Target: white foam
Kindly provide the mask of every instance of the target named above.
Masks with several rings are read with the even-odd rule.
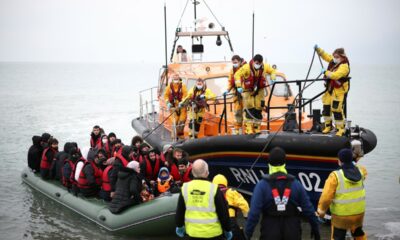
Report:
[[[376,237],[381,240],[399,240],[400,238],[400,222],[386,222],[388,223],[384,223],[384,227],[391,233],[385,234],[377,234]]]

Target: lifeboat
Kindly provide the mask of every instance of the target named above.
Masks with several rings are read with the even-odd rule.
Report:
[[[201,158],[208,161],[211,179],[215,174],[222,174],[227,177],[230,186],[235,188],[244,193],[251,195],[255,185],[268,170],[267,162],[269,150],[277,146],[282,147],[287,152],[287,162],[286,166],[289,173],[297,177],[308,192],[313,203],[317,203],[325,181],[330,172],[338,168],[337,159],[337,154],[340,149],[347,147],[352,147],[355,159],[359,159],[374,149],[378,140],[372,131],[358,126],[351,126],[351,122],[347,118],[346,135],[339,137],[333,132],[329,134],[321,134],[321,110],[315,108],[317,100],[326,90],[314,96],[306,98],[306,91],[309,85],[327,80],[318,78],[288,81],[283,71],[277,71],[276,82],[271,82],[269,75],[265,76],[268,82],[267,87],[263,89],[266,96],[261,129],[261,133],[248,135],[242,134],[236,135],[234,130],[234,122],[233,95],[223,95],[228,83],[228,78],[232,65],[230,61],[205,61],[201,58],[205,53],[202,38],[217,38],[217,45],[221,45],[221,37],[225,38],[233,54],[233,49],[229,34],[223,26],[219,31],[214,29],[214,24],[210,23],[201,29],[194,27],[191,32],[182,31],[183,27],[177,27],[175,34],[175,41],[171,56],[175,55],[175,47],[179,39],[189,37],[192,41],[192,58],[185,56],[184,59],[174,56],[160,71],[160,76],[155,87],[140,91],[140,115],[132,121],[132,127],[140,135],[153,147],[161,151],[166,144],[171,144],[188,152],[191,161]],[[206,85],[217,97],[207,102],[208,106],[204,115],[197,139],[189,139],[189,119],[185,120],[184,139],[176,139],[176,127],[172,120],[170,109],[168,109],[164,97],[165,88],[172,80],[173,74],[178,74],[188,89],[193,88],[198,77],[204,79]],[[292,88],[298,92],[294,96]]]
[[[158,197],[151,201],[133,206],[119,214],[112,214],[109,210],[106,203],[102,200],[94,198],[84,198],[75,196],[66,189],[60,182],[53,180],[49,180],[45,181],[41,179],[40,174],[35,174],[28,167],[21,172],[22,181],[30,187],[56,202],[93,222],[107,230],[117,234],[135,236],[158,237],[170,235],[174,235],[175,223],[175,215],[178,198],[178,194],[167,195]]]

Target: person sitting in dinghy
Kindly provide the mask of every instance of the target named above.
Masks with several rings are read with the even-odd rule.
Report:
[[[159,172],[159,174],[157,180],[157,196],[163,194],[167,193],[167,192],[171,193],[175,193],[179,192],[179,188],[176,185],[174,179],[170,174],[167,168],[166,167],[162,167]]]
[[[186,98],[182,100],[179,104],[179,109],[187,105],[188,105],[190,109],[189,112],[189,116],[190,120],[189,125],[190,130],[189,134],[190,138],[197,138],[199,133],[201,124],[203,120],[203,116],[205,112],[208,107],[207,101],[216,98],[216,96],[206,85],[204,79],[198,78],[195,85],[189,92]]]
[[[142,180],[139,175],[140,173],[140,167],[138,161],[131,161],[126,165],[128,166],[121,169],[118,174],[118,180],[117,180],[115,193],[109,206],[109,210],[114,214],[120,213],[131,206],[136,205],[142,202],[142,199],[140,193],[142,190]]]
[[[152,189],[153,193],[155,192],[158,175],[159,172],[162,167],[164,167],[164,162],[163,162],[155,149],[150,149],[147,155],[140,164],[141,172],[142,175],[148,186]]]
[[[53,179],[55,175],[55,169],[53,166],[55,158],[55,156],[58,152],[58,140],[54,138],[50,138],[48,143],[48,147],[44,149],[43,154],[42,152],[42,157],[40,165],[40,172],[42,179],[48,180],[49,179]],[[51,170],[54,169],[54,171]]]
[[[103,162],[107,160],[106,158],[106,154],[104,150],[100,149],[96,154],[93,161],[88,160],[85,162],[81,172],[80,171],[79,177],[77,183],[80,193],[85,197],[91,197],[98,196],[98,194],[102,184],[102,172],[104,167]]]
[[[184,182],[189,182],[194,178],[192,174],[192,167],[187,158],[183,158],[178,162],[179,174],[180,172],[181,181],[179,182],[178,183],[179,186],[182,186]]]

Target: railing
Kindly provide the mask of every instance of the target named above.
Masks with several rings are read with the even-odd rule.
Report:
[[[315,82],[325,81],[329,81],[331,79],[310,79],[306,80],[295,80],[278,82],[274,82],[271,89],[271,94],[269,94],[268,100],[265,108],[267,113],[267,130],[270,130],[270,109],[288,109],[288,113],[291,110],[289,106],[270,106],[271,101],[274,90],[277,84],[290,84],[295,83],[298,87],[298,93],[295,99],[294,108],[298,109],[298,130],[300,134],[302,131],[302,114],[306,106],[309,105],[311,114],[312,110],[312,103],[318,98],[326,92],[326,89],[309,99],[307,98],[303,98],[303,93],[309,86]],[[346,98],[343,104],[346,109]],[[307,82],[310,82],[310,84],[306,85]],[[302,87],[302,82],[304,84]]]
[[[152,115],[149,114],[149,109],[151,113],[155,113],[156,111],[156,103],[158,106],[158,100],[157,93],[158,87],[153,87],[139,91],[140,103],[139,110],[140,108],[140,116],[141,118],[145,118],[146,122],[150,128],[150,122],[152,123],[152,127],[154,126],[157,120],[157,119],[154,118],[154,114]]]

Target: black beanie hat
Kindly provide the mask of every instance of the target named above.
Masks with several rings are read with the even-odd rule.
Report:
[[[41,137],[43,142],[48,142],[49,138],[50,140],[51,135],[48,133],[43,133]]]
[[[122,152],[121,152],[124,157],[130,156],[129,155],[133,150],[131,146],[127,145],[126,145],[122,147]]]
[[[276,147],[271,150],[270,149],[269,156],[269,164],[273,166],[280,166],[285,164],[286,160],[286,155],[285,151],[281,148],[280,147]]]
[[[181,165],[187,165],[189,163],[187,159],[188,158],[183,158],[178,161],[178,166]]]
[[[346,149],[341,149],[338,154],[338,157],[341,162],[346,163],[351,163],[353,159],[353,154],[351,149],[345,148]]]
[[[116,134],[112,132],[111,131],[108,135],[108,139],[109,138],[113,137],[116,138]]]

